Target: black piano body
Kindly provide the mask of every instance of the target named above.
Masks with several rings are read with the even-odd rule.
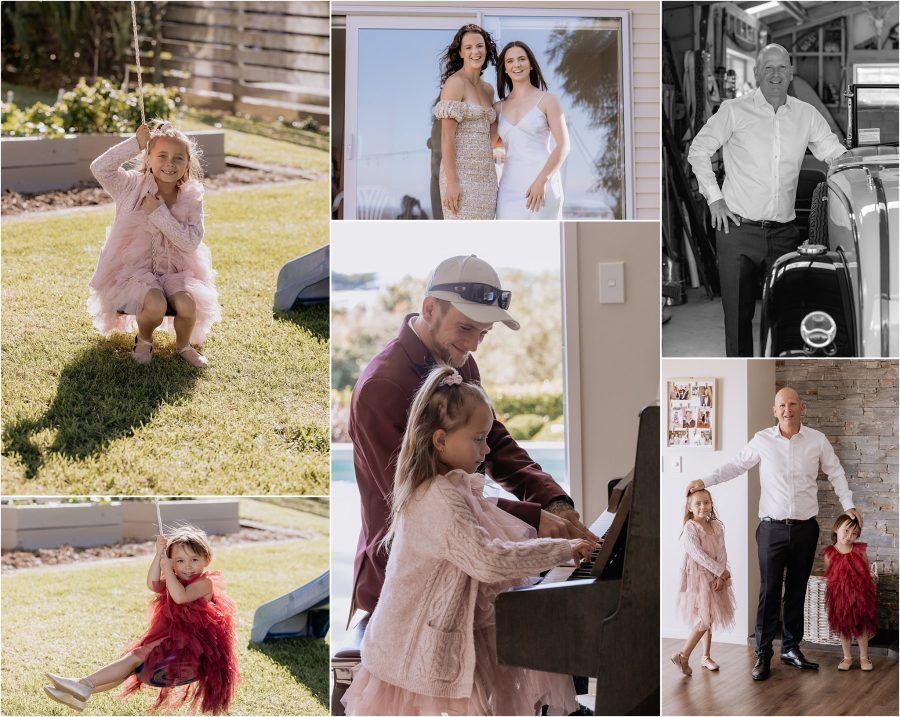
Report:
[[[565,582],[548,582],[500,594],[496,600],[498,658],[501,663],[535,669],[598,678],[595,714],[620,715],[659,715],[659,406],[648,406],[641,410],[634,470],[626,478],[615,480],[609,508],[615,515],[588,577],[577,576]]]

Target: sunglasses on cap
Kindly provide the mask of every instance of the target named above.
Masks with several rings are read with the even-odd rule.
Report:
[[[502,290],[488,284],[480,283],[449,283],[436,285],[429,287],[428,291],[449,291],[460,295],[463,299],[481,304],[490,305],[496,304],[499,308],[506,310],[509,306],[512,292],[508,290]]]

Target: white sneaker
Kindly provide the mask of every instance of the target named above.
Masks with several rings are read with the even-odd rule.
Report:
[[[45,685],[43,688],[46,694],[52,699],[62,704],[78,711],[82,711],[86,705],[85,701],[79,699],[73,695],[56,688]]]

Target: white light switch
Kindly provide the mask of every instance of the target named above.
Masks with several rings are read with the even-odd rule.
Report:
[[[600,263],[599,268],[600,292],[600,303],[624,303],[625,299],[624,272],[624,262],[612,262],[610,263]]]
[[[682,472],[682,456],[674,456],[671,460],[671,467],[672,471],[678,473]]]

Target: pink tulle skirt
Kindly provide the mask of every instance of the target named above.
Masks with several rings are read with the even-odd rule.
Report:
[[[517,586],[530,584],[528,580],[512,580],[505,583],[479,584],[474,616],[474,642],[476,658],[473,692],[469,696],[462,698],[435,697],[410,691],[379,679],[365,668],[365,657],[342,701],[347,715],[540,715],[542,705],[547,705],[549,715],[566,715],[578,709],[572,676],[497,664],[496,635],[494,600],[499,593]],[[520,541],[536,537],[535,529],[496,506],[496,499],[483,498],[483,476],[473,475],[469,477],[473,484],[469,504],[479,523],[493,539]]]
[[[733,626],[735,599],[731,579],[718,593],[713,590],[714,575],[692,561],[687,561],[689,565],[685,589],[679,592],[676,601],[676,607],[679,615],[688,624],[695,626],[699,623],[706,627],[725,629]]]
[[[221,311],[214,282],[215,272],[212,267],[211,254],[208,247],[202,243],[192,252],[181,251],[166,241],[152,238],[145,217],[136,211],[117,220],[115,229],[109,231],[96,272],[90,281],[87,308],[95,328],[105,337],[114,332],[134,332],[137,328],[135,315],[142,309],[146,295],[152,289],[160,289],[167,298],[178,292],[185,292],[191,296],[196,306],[196,321],[189,342],[199,345],[203,344],[212,324],[221,320]],[[157,241],[157,272],[151,271],[150,244]],[[161,328],[174,332],[174,317],[165,317]]]
[[[548,705],[548,715],[567,715],[578,709],[571,676],[512,667],[497,664],[495,646],[495,633],[493,629],[476,630],[475,639],[476,661],[474,689],[471,695],[465,698],[443,698],[416,693],[396,686],[375,677],[362,666],[357,669],[350,687],[342,700],[347,715],[540,715],[542,705]]]

